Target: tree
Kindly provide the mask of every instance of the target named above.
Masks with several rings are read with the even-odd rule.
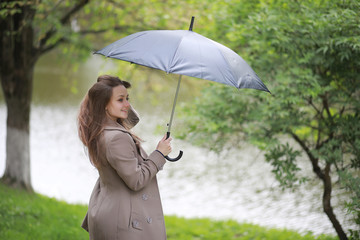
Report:
[[[232,146],[235,142],[245,139],[250,140],[264,150],[266,160],[272,164],[274,173],[281,186],[292,188],[308,180],[301,173],[298,161],[300,155],[305,153],[314,173],[323,183],[322,206],[340,239],[349,239],[335,214],[331,203],[332,191],[335,186],[347,189],[350,199],[346,205],[356,224],[360,225],[360,153],[360,28],[360,2],[341,0],[331,1],[258,1],[249,3],[257,12],[248,12],[240,11],[245,1],[228,9],[227,15],[232,21],[219,19],[218,26],[222,27],[222,41],[243,55],[268,86],[273,95],[251,91],[241,90],[241,94],[231,88],[216,85],[205,90],[203,96],[196,101],[195,105],[186,107],[184,111],[186,116],[184,132],[189,133],[186,138],[211,147],[218,151],[228,144]],[[359,237],[359,229],[348,230],[353,238]],[[301,151],[297,150],[289,142],[290,138],[298,145]]]
[[[96,44],[101,40],[101,46],[127,34],[142,30],[157,29],[174,26],[179,27],[188,23],[190,17],[183,17],[169,20],[169,14],[182,16],[191,7],[192,1],[186,1],[181,4],[172,1],[155,3],[149,0],[142,1],[112,0],[101,1],[97,0],[62,0],[58,1],[50,0],[3,0],[0,4],[0,79],[7,107],[6,167],[2,180],[7,184],[32,191],[30,171],[29,126],[34,67],[38,59],[43,55],[55,49],[60,49],[69,56],[66,60],[75,62],[85,58],[94,50]]]

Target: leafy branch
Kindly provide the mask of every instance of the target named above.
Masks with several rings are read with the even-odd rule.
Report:
[[[65,37],[62,37],[57,40],[53,43],[47,45],[48,41],[52,37],[57,33],[57,29],[53,26],[51,29],[47,31],[44,35],[39,41],[39,45],[38,49],[39,55],[41,55],[53,49],[59,45],[61,43],[66,42],[66,41]],[[89,3],[89,0],[79,0],[76,5],[75,5],[67,12],[61,17],[59,21],[61,25],[64,25],[69,23],[72,16],[82,9],[85,5]]]

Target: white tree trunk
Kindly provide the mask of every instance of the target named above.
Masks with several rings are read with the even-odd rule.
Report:
[[[29,136],[29,132],[25,130],[13,128],[14,127],[7,126],[6,145],[6,167],[4,176],[4,180],[9,184],[14,186],[32,190],[31,184],[30,167],[30,155]]]

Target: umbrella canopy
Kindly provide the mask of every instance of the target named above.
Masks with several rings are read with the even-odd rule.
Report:
[[[236,53],[223,45],[192,31],[194,18],[192,18],[189,30],[156,30],[144,31],[132,34],[113,43],[94,53],[148,67],[161,70],[167,73],[179,74],[179,79],[171,115],[168,127],[167,137],[169,137],[182,75],[213,81],[239,88],[250,88],[270,92],[250,66]],[[165,157],[170,161],[176,161],[180,159],[183,153],[181,150],[179,156],[175,158]]]
[[[239,88],[251,88],[268,92],[268,89],[248,64],[236,53],[223,45],[190,30],[151,30],[132,34],[117,41],[94,53],[101,54],[107,57],[118,59],[157,69],[163,70],[167,73],[171,73],[189,76],[213,81]]]

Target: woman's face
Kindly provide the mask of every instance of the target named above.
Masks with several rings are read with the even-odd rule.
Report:
[[[128,111],[130,107],[129,98],[129,96],[125,87],[121,85],[117,86],[112,89],[112,96],[109,102],[106,107],[107,113],[110,118],[115,121],[118,119],[126,119],[128,116]]]

